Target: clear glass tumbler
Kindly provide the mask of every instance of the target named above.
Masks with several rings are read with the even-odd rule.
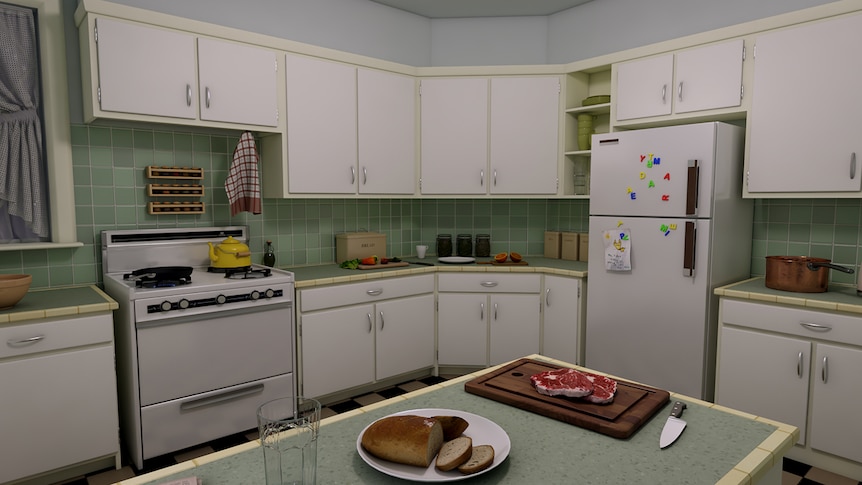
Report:
[[[260,438],[264,454],[266,485],[314,485],[316,481],[317,459],[317,440],[319,433],[321,406],[317,400],[300,397],[284,397],[264,403],[258,409],[257,414]]]

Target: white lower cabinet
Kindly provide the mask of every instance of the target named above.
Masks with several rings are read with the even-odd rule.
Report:
[[[119,432],[112,318],[110,312],[96,316],[85,316],[67,319],[53,319],[29,324],[0,327],[0,447],[0,484],[111,456],[119,458]]]
[[[298,291],[300,310],[299,325],[302,393],[308,397],[319,397],[421,369],[434,367],[434,275],[422,275],[302,290]]]
[[[572,363],[580,363],[579,359],[581,355],[580,348],[582,341],[580,336],[581,306],[581,282],[580,278],[544,275],[544,290],[542,304],[543,315],[542,334],[542,355]]]
[[[862,450],[857,439],[862,433],[862,422],[858,418],[856,410],[862,397],[862,389],[859,385],[859,373],[862,368],[862,317],[836,312],[799,309],[778,305],[728,299],[722,299],[716,387],[716,403],[796,426],[800,429],[800,439],[789,457],[847,476],[862,475]]]
[[[468,274],[439,274],[438,279],[438,364],[442,366],[482,366],[495,365],[527,355],[540,352],[540,304],[539,299],[540,275],[509,275],[489,273],[472,273]]]

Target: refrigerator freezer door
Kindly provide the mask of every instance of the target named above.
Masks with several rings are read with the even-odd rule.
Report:
[[[709,254],[707,250],[711,224],[710,220],[687,221],[697,227],[694,236],[694,255],[686,254],[686,219],[629,217],[608,217],[590,216],[590,237],[589,259],[589,290],[587,294],[586,345],[585,358],[587,367],[675,392],[697,397],[702,396],[705,370],[707,341],[712,339],[706,325],[709,300]],[[605,230],[627,228],[630,236],[631,271],[619,272],[605,270],[603,238],[599,237]]]
[[[712,217],[713,164],[715,157],[716,123],[697,124],[594,135],[592,141],[590,197],[590,213],[596,215],[609,215],[614,214],[671,217]]]

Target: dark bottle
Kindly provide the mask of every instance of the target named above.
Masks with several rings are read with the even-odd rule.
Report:
[[[476,257],[489,257],[491,249],[490,246],[490,234],[477,234],[475,247]]]
[[[468,234],[459,234],[457,237],[457,255],[461,257],[468,257],[472,256],[472,235]]]
[[[272,241],[268,240],[267,239],[266,244],[265,252],[263,258],[263,265],[270,267],[274,267],[275,263],[275,257],[274,250],[272,245]]]
[[[447,257],[452,256],[452,249],[453,251],[451,234],[438,234],[436,241],[436,252],[438,257]]]

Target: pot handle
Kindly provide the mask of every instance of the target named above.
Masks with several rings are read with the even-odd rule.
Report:
[[[852,274],[855,272],[853,268],[849,268],[844,266],[837,265],[829,263],[813,262],[810,261],[806,263],[809,270],[816,271],[820,267],[825,267],[838,270],[844,272],[848,274]]]

